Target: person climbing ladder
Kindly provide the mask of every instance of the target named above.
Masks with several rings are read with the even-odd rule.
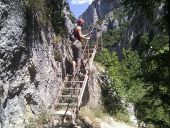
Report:
[[[76,68],[80,68],[81,60],[82,50],[83,52],[82,47],[82,43],[83,39],[89,40],[90,38],[90,33],[86,34],[82,34],[82,26],[84,25],[85,21],[83,19],[79,19],[78,21],[77,19],[77,26],[74,30],[74,36],[75,40],[72,45],[73,57],[73,63],[72,61],[73,69],[73,74],[74,76],[76,72]]]

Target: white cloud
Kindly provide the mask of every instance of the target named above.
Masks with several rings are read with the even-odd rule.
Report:
[[[86,3],[91,4],[93,0],[71,0],[71,3],[74,4],[85,4]]]

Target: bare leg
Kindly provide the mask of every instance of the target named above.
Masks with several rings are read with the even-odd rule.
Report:
[[[76,70],[76,62],[74,61],[72,61],[73,69],[73,76],[75,74]]]
[[[78,59],[77,62],[77,69],[79,72],[81,64],[81,59]]]

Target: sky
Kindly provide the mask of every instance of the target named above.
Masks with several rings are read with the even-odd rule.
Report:
[[[72,11],[76,18],[78,18],[87,8],[92,2],[94,0],[67,0],[68,4],[69,3],[71,11]]]

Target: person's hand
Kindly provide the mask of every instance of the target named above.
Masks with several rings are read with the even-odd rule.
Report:
[[[85,39],[90,40],[90,36]]]
[[[90,36],[91,35],[93,31],[91,31],[84,36]]]

